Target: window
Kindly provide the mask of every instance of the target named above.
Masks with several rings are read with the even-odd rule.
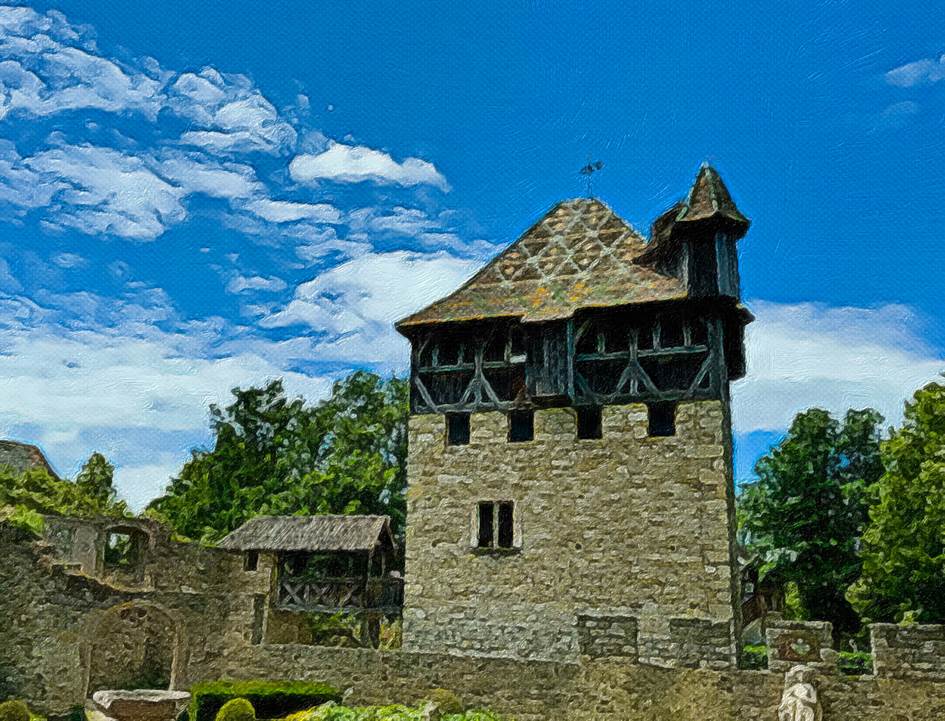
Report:
[[[244,556],[244,564],[243,562],[244,571],[250,572],[258,570],[258,551],[247,551]]]
[[[512,548],[514,540],[513,505],[511,502],[500,502],[498,506],[498,546],[501,548]]]
[[[470,413],[450,413],[446,415],[447,433],[447,445],[452,446],[469,444],[470,438]]]
[[[481,548],[491,548],[494,544],[494,504],[491,502],[480,502],[478,508],[478,540],[477,545]]]
[[[477,519],[476,547],[484,549],[511,549],[515,547],[514,505],[513,501],[483,501],[478,504]]]
[[[147,535],[136,529],[114,529],[107,533],[104,551],[104,562],[107,567],[120,568],[132,568],[137,566],[142,562],[145,547],[147,543]]]
[[[676,402],[658,402],[648,404],[648,434],[651,436],[661,437],[672,436],[676,435],[676,426],[675,422],[676,410]]]
[[[508,418],[509,427],[508,436],[508,442],[525,442],[533,440],[534,436],[534,415],[532,410],[516,410],[510,412]]]
[[[660,348],[676,348],[684,345],[683,324],[682,320],[678,315],[672,314],[667,314],[662,317],[660,323]]]
[[[600,407],[579,407],[577,410],[577,437],[580,439],[598,439],[602,438],[602,412]]]

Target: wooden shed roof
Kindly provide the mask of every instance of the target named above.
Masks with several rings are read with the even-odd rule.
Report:
[[[319,552],[324,551],[368,551],[385,542],[392,541],[389,517],[377,515],[320,515],[316,516],[260,516],[250,520],[229,534],[218,545],[227,550],[284,552],[289,551]]]
[[[685,299],[688,290],[682,280],[658,271],[642,259],[660,238],[655,236],[649,245],[645,238],[597,198],[579,198],[561,202],[455,292],[396,323],[400,330],[432,323],[459,322],[501,317],[518,318],[526,323],[570,318],[577,310]],[[748,221],[738,210],[716,171],[704,164],[687,198],[661,217],[664,227],[656,228],[657,236],[670,234],[673,225],[719,218],[726,222],[747,225]]]

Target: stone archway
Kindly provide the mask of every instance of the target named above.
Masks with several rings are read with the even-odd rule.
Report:
[[[141,602],[132,602],[111,607],[92,624],[88,638],[87,662],[88,674],[87,695],[105,689],[172,688],[175,679],[180,635],[179,625],[167,611],[155,605]]]

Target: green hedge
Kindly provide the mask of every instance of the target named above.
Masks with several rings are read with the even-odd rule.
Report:
[[[872,654],[865,652],[839,652],[838,666],[840,673],[848,675],[864,675],[873,673],[873,663]]]
[[[217,713],[227,701],[237,698],[245,698],[253,705],[259,718],[275,718],[323,704],[328,701],[340,701],[341,695],[336,689],[326,684],[296,681],[247,680],[243,681],[220,680],[195,684],[190,691],[192,696],[189,712],[189,721],[214,721]]]
[[[743,645],[740,663],[740,668],[744,669],[757,670],[766,669],[768,665],[767,652],[767,646],[763,644],[751,645],[753,644]]]

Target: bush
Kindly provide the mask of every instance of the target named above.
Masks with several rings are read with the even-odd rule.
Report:
[[[23,701],[13,700],[9,700],[0,703],[0,721],[30,721],[31,714],[27,706]]]
[[[442,715],[450,715],[461,714],[464,709],[459,697],[451,691],[441,688],[437,688],[428,693],[425,698],[434,703]]]
[[[323,704],[328,701],[340,701],[340,692],[327,684],[296,681],[279,681],[257,680],[238,681],[221,680],[195,684],[191,690],[192,697],[189,712],[189,721],[213,721],[225,703],[233,699],[242,698],[250,702],[260,718],[275,718]]]
[[[250,702],[243,698],[237,698],[226,702],[221,708],[215,717],[215,721],[255,721],[256,717],[254,707]]]
[[[768,665],[767,652],[767,646],[762,644],[750,644],[743,647],[740,665],[741,669],[757,670],[766,669]]]
[[[873,673],[873,663],[872,654],[865,652],[839,652],[838,667],[840,673],[848,675],[864,675]]]

